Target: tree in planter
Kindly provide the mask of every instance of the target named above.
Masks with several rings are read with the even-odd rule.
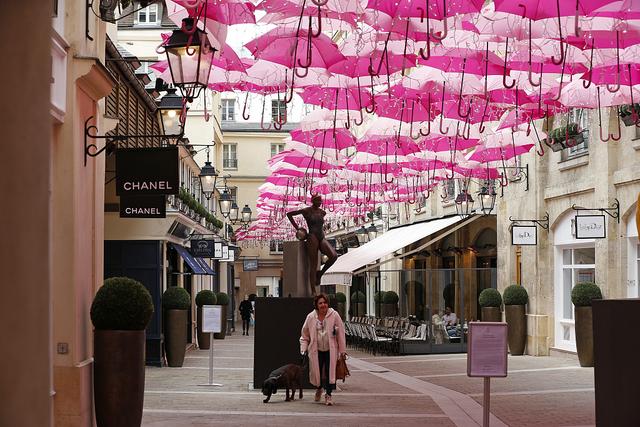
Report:
[[[503,293],[503,299],[505,307],[505,316],[508,327],[508,338],[509,348],[511,355],[523,355],[525,347],[527,335],[526,320],[526,311],[525,307],[528,302],[528,294],[524,286],[514,285],[506,287]]]
[[[572,147],[584,142],[583,136],[576,123],[570,123],[567,125],[551,130],[544,141],[553,151],[560,151],[565,148]]]
[[[366,297],[364,293],[360,291],[356,291],[351,294],[351,312],[353,316],[362,316],[366,315],[366,307],[365,303],[366,301]]]
[[[479,303],[481,307],[481,319],[485,322],[502,322],[502,317],[501,308],[502,302],[502,298],[498,290],[493,288],[487,288],[482,290],[479,296]]]
[[[341,317],[343,321],[346,320],[346,296],[345,294],[341,292],[337,292],[335,296],[336,296],[337,306],[337,310]]]
[[[230,300],[228,294],[221,292],[216,294],[217,301],[217,305],[221,306],[221,333],[214,333],[214,339],[224,339],[226,335],[227,329],[227,315],[228,305]]]
[[[620,106],[618,114],[620,118],[626,126],[630,126],[636,124],[638,121],[640,113],[640,104],[634,103],[633,105],[629,104]]]
[[[198,345],[200,349],[206,350],[210,348],[210,334],[202,332],[203,323],[202,314],[202,306],[207,305],[215,305],[217,301],[215,293],[209,290],[201,290],[196,296],[195,300],[197,308],[197,335]]]
[[[398,310],[398,304],[399,298],[398,294],[394,291],[387,291],[383,296],[383,316],[397,316]]]
[[[142,418],[145,378],[145,329],[154,311],[151,296],[146,288],[138,281],[125,277],[114,277],[106,280],[95,296],[91,306],[90,314],[94,329],[94,395],[97,427],[140,426]]]
[[[168,367],[182,367],[184,360],[187,341],[187,330],[188,310],[191,305],[191,301],[190,296],[184,288],[172,286],[168,288],[164,293],[162,297],[162,304],[164,311],[164,326],[165,348],[167,359]]]
[[[571,295],[572,302],[575,307],[575,321],[576,343],[577,350],[580,366],[585,367],[594,367],[593,331],[592,312],[591,304],[593,299],[602,299],[602,294],[600,289],[595,283],[586,282],[577,284],[572,290]]]
[[[383,296],[384,298],[385,291],[378,291],[374,293],[374,303],[375,317],[379,317],[383,315],[382,312]]]

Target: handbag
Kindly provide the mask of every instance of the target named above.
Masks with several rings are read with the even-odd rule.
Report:
[[[342,379],[344,383],[346,379],[346,377],[350,376],[350,373],[346,363],[346,355],[342,355],[338,357],[336,364],[336,370],[335,374],[336,380]]]

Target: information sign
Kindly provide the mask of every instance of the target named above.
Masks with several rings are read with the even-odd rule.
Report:
[[[502,322],[469,322],[469,341],[467,359],[467,375],[470,377],[507,377],[507,324]]]
[[[221,306],[215,305],[202,305],[203,327],[202,332],[208,333],[212,332],[217,333],[221,332]]]

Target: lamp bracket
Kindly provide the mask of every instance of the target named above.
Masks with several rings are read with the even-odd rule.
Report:
[[[179,140],[183,137],[183,133],[176,135],[158,134],[136,135],[97,135],[98,129],[95,125],[89,125],[89,123],[95,116],[91,116],[85,121],[84,130],[84,167],[87,163],[87,157],[96,157],[110,147],[117,148],[118,142],[130,139],[151,138],[159,138],[165,141],[175,138]],[[91,145],[88,141],[89,138],[99,140],[97,139],[102,139],[106,140],[105,145],[99,149],[97,145],[93,143]]]
[[[145,2],[140,2],[141,6],[123,15],[121,15],[117,18],[110,19],[106,19],[100,14],[96,13],[93,7],[96,2],[101,6],[104,6],[105,9],[111,9],[113,10],[120,5],[120,0],[87,0],[85,17],[86,21],[85,26],[85,35],[88,40],[93,41],[93,37],[89,33],[89,10],[102,21],[110,23],[115,23],[129,16],[134,14],[152,4],[160,3],[160,0],[149,0]]]
[[[616,219],[619,224],[620,222],[620,205],[619,201],[616,197],[612,206],[605,208],[583,208],[579,207],[575,204],[572,205],[572,209],[578,212],[577,214],[579,217],[581,211],[599,211],[605,213],[611,217]]]
[[[545,211],[545,215],[543,219],[513,219],[510,215],[509,220],[511,223],[509,227],[510,231],[514,225],[516,225],[521,222],[530,222],[535,224],[546,230],[549,230],[549,213]]]
[[[506,172],[506,170],[515,170],[514,177],[509,180],[509,177],[505,177],[509,183],[520,183],[524,178],[525,186],[525,191],[529,191],[529,165],[527,164],[523,166],[504,166],[499,168],[502,169]],[[504,196],[504,187],[507,185],[501,185],[501,198],[505,197]]]

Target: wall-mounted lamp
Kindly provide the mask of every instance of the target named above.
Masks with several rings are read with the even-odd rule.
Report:
[[[462,189],[458,195],[455,200],[456,210],[458,215],[463,219],[469,217],[473,213],[473,209],[474,201],[471,195],[467,189]]]
[[[204,166],[201,169],[199,176],[202,191],[208,201],[212,196],[215,190],[218,174],[209,159],[209,152],[210,150],[208,146],[206,150],[207,155],[207,159]]]

